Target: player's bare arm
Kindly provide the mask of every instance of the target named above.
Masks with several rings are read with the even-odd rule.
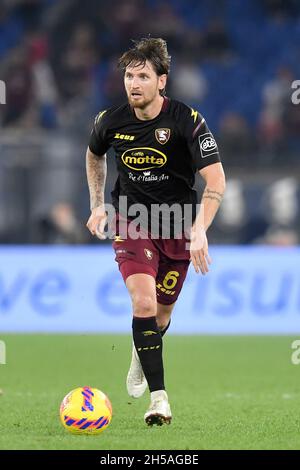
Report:
[[[196,272],[200,270],[202,274],[206,274],[209,271],[208,266],[211,262],[211,261],[208,251],[208,243],[206,233],[207,230],[211,224],[220,206],[225,189],[225,177],[222,164],[219,162],[203,168],[199,172],[206,183],[201,202],[200,209],[191,231],[191,243],[190,248],[191,260]]]
[[[86,154],[86,166],[87,178],[90,196],[90,204],[91,214],[86,225],[92,234],[97,236],[100,240],[105,238],[103,233],[106,222],[106,216],[104,198],[104,191],[106,179],[107,169],[106,155],[98,156],[92,153],[88,147]]]

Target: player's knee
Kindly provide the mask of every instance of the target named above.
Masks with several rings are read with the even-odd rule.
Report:
[[[150,296],[144,296],[138,295],[133,297],[133,315],[138,317],[142,317],[155,316],[156,314],[156,304],[155,299]]]

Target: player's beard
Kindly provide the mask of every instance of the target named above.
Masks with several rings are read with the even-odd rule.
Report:
[[[150,104],[154,101],[156,95],[152,95],[154,96],[151,98],[145,98],[143,97],[137,100],[132,99],[130,94],[129,96],[128,94],[128,100],[131,107],[139,109],[144,109]]]

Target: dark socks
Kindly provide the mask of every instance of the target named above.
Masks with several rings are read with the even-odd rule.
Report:
[[[169,325],[163,330],[163,334],[159,332],[156,321],[156,316],[141,318],[137,317],[133,317],[132,327],[133,331],[133,339],[143,370],[149,386],[150,392],[158,390],[165,390],[164,381],[164,373],[162,355],[162,335],[165,333]]]

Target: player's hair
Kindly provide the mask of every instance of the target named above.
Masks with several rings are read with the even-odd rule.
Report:
[[[134,46],[123,54],[118,61],[118,67],[125,71],[126,67],[130,65],[139,66],[144,66],[147,60],[151,63],[155,71],[158,76],[169,73],[170,69],[171,56],[168,53],[166,41],[161,38],[153,38],[149,37],[147,38],[143,38],[139,40],[133,40]],[[161,94],[163,94],[165,90],[161,90]]]

